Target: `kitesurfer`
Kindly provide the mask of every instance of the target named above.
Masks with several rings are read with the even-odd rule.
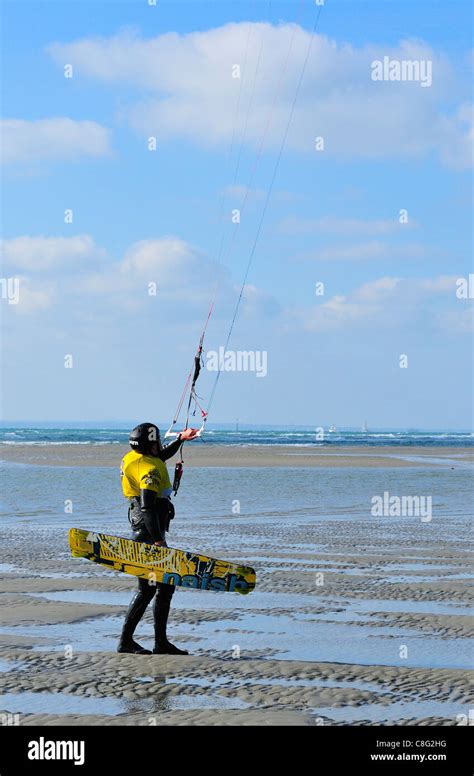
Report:
[[[196,429],[186,429],[180,433],[175,441],[168,445],[162,447],[159,429],[153,423],[142,423],[132,430],[129,437],[129,443],[132,449],[122,460],[121,468],[122,488],[124,496],[129,500],[129,519],[132,529],[132,538],[136,541],[152,543],[166,547],[165,533],[169,530],[169,524],[174,515],[174,508],[170,499],[172,488],[165,462],[178,451],[183,442],[199,435]],[[166,631],[171,600],[175,586],[138,578],[138,590],[132,600],[127,611],[117,651],[138,654],[152,654],[150,650],[141,647],[133,638],[134,632],[148,605],[154,597],[154,623],[155,641],[153,654],[168,654],[183,655],[189,653],[175,646],[168,641]]]

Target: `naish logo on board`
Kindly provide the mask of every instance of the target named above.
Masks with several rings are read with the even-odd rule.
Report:
[[[249,589],[249,585],[245,580],[239,579],[236,574],[230,574],[225,578],[217,577],[213,577],[209,574],[205,573],[200,576],[193,574],[180,575],[178,572],[168,572],[163,575],[163,584],[173,584],[179,586],[229,592],[247,590]]]
[[[73,760],[75,765],[83,765],[85,761],[85,741],[62,741],[46,740],[43,736],[38,739],[30,741],[28,745],[28,758],[31,760]]]

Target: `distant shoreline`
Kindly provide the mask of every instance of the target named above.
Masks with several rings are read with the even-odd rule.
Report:
[[[384,468],[448,466],[465,465],[474,462],[474,450],[451,446],[432,448],[411,446],[383,447],[356,446],[349,448],[344,445],[312,448],[289,445],[273,446],[263,445],[241,446],[203,444],[197,441],[185,444],[184,451],[185,464],[191,467],[216,467],[235,468],[272,467],[340,468],[355,467],[377,467]],[[24,444],[0,445],[0,461],[33,465],[85,467],[118,467],[123,456],[128,450],[127,445],[117,444],[91,445],[66,443],[51,445],[30,445]]]

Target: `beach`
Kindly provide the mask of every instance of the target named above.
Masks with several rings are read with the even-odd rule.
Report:
[[[399,467],[432,466],[440,459],[440,465],[455,465],[457,461],[474,463],[474,451],[456,447],[439,449],[414,446],[403,448],[384,446],[373,448],[361,445],[349,448],[341,446],[301,447],[287,445],[271,446],[219,446],[206,443],[195,442],[186,446],[184,455],[188,467],[211,467],[216,466],[242,468],[255,467],[286,467],[299,466],[320,468],[325,467]],[[117,444],[89,445],[79,444],[32,445],[17,444],[1,446],[0,460],[29,464],[56,466],[86,466],[117,467],[117,462],[127,451],[127,447]]]
[[[466,725],[472,704],[471,588],[473,573],[469,544],[472,503],[472,451],[458,448],[330,448],[185,446],[186,469],[168,544],[254,565],[258,586],[250,595],[178,589],[173,598],[169,629],[170,639],[192,653],[186,657],[118,655],[115,650],[125,610],[136,586],[136,579],[70,556],[66,531],[73,526],[127,535],[126,511],[119,490],[118,471],[123,445],[2,445],[3,476],[10,478],[1,525],[0,712],[11,724],[32,725]],[[371,498],[385,493],[432,495],[433,510],[429,518],[402,515],[375,517],[371,512]],[[137,641],[152,647],[152,613],[150,608],[136,631]],[[73,513],[65,512],[64,502],[72,501]]]

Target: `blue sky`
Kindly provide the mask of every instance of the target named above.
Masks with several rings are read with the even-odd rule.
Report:
[[[188,371],[217,277],[222,278],[205,345],[209,351],[224,345],[247,263],[251,254],[308,45],[310,55],[229,348],[268,353],[268,374],[261,379],[251,372],[225,372],[220,380],[210,422],[285,423],[383,426],[471,428],[472,422],[472,300],[456,297],[456,281],[471,272],[471,226],[472,119],[470,9],[469,2],[325,2],[313,42],[310,37],[317,9],[312,2],[159,2],[155,8],[144,2],[7,2],[3,4],[3,277],[20,278],[19,304],[2,299],[3,358],[2,415],[5,420],[115,420],[171,417]],[[371,61],[384,58],[432,61],[432,84],[371,81]],[[205,407],[215,375],[204,369],[199,389]],[[239,227],[232,226],[229,213],[245,201]],[[324,136],[324,152],[314,151],[314,137]],[[230,78],[234,63],[241,65],[241,79]],[[147,150],[148,137],[157,137],[157,152]],[[73,78],[64,78],[64,64],[73,64]],[[408,224],[399,225],[399,211],[408,211]],[[64,369],[64,356],[73,355],[73,369]],[[317,282],[324,282],[324,296],[314,295]],[[400,355],[408,356],[408,369],[399,369]],[[64,212],[73,209],[73,223],[64,223]],[[147,293],[150,281],[158,285],[156,297]],[[220,239],[225,247],[218,265]]]

